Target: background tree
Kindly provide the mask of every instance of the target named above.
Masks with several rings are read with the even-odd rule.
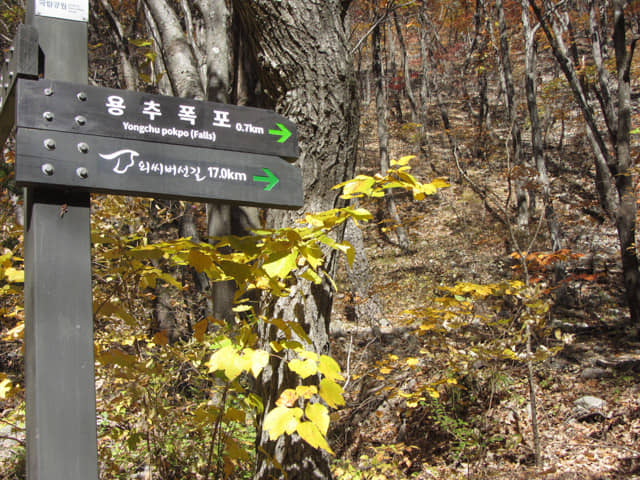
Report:
[[[601,204],[606,214],[615,220],[619,239],[626,299],[629,307],[631,323],[636,326],[640,325],[640,276],[636,238],[636,226],[637,206],[634,191],[634,175],[630,152],[631,106],[630,70],[639,34],[630,2],[619,0],[614,1],[609,9],[608,5],[595,0],[587,2],[588,24],[585,28],[589,33],[591,53],[579,46],[575,34],[569,37],[572,42],[568,47],[564,40],[571,24],[571,15],[578,12],[569,10],[566,5],[545,0],[541,2],[530,0],[530,4],[535,14],[579,106],[586,124],[586,133],[593,151],[596,174],[596,184]],[[612,75],[607,65],[609,58],[615,59],[615,70]],[[591,79],[587,73],[587,58],[593,69]],[[606,126],[603,132],[598,123],[599,119]],[[600,109],[600,119],[596,115],[595,106]]]

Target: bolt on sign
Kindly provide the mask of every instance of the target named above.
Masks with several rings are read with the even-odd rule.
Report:
[[[217,201],[278,208],[300,208],[303,204],[301,170],[291,163],[298,155],[296,126],[284,117],[268,110],[81,85],[58,81],[21,79],[18,83],[16,110],[17,142],[16,183],[23,186],[56,186],[96,192],[189,199],[195,201]]]

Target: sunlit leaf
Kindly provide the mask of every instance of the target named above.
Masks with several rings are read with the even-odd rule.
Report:
[[[247,356],[250,364],[250,368],[252,375],[256,378],[258,377],[264,368],[268,365],[269,361],[269,356],[268,352],[261,350],[249,350],[250,353],[245,353],[245,356]]]
[[[285,389],[280,395],[276,402],[276,406],[289,407],[293,407],[298,399],[299,396],[296,390],[292,389]]]
[[[335,382],[330,380],[326,378],[323,378],[320,383],[320,388],[319,393],[321,397],[327,404],[333,408],[338,408],[338,406],[345,405],[345,401],[342,394],[343,390],[341,386]]]
[[[318,367],[318,371],[326,378],[333,381],[344,380],[344,378],[341,373],[341,370],[339,365],[333,358],[326,355],[321,355]]]
[[[224,371],[226,378],[230,381],[232,381],[238,377],[243,371],[244,364],[232,345],[228,345],[215,352],[207,363],[210,373],[218,371]]]
[[[294,251],[290,252],[280,253],[273,255],[264,263],[262,267],[269,277],[286,278],[292,270],[293,271],[297,266],[297,257],[298,253],[295,248]]]
[[[300,408],[289,408],[282,406],[277,406],[266,414],[263,424],[263,428],[269,432],[269,437],[271,440],[275,440],[285,433],[290,434],[294,432],[302,416],[303,412]]]
[[[320,448],[332,454],[334,453],[330,448],[325,438],[315,424],[310,422],[300,422],[297,426],[296,430],[300,437],[304,440],[310,445],[314,448]]]
[[[320,403],[308,403],[305,408],[305,416],[315,425],[316,425],[322,434],[322,435],[326,435],[329,427],[330,419],[329,411],[326,406]]]
[[[391,166],[401,166],[408,165],[410,161],[417,157],[414,155],[410,155],[408,156],[404,156],[397,160],[391,160],[390,163]]]
[[[4,399],[8,398],[13,387],[10,379],[5,376],[7,375],[1,374],[0,375],[0,399]]]
[[[24,270],[19,270],[13,267],[10,267],[4,270],[4,275],[7,281],[11,283],[24,283]]]
[[[294,359],[288,362],[288,366],[290,370],[297,374],[303,379],[308,377],[317,373],[318,369],[317,362],[310,359],[304,360]]]
[[[309,399],[314,395],[318,393],[318,390],[316,386],[312,385],[306,386],[308,385],[299,385],[301,386],[297,386],[295,390],[297,395],[305,399]]]

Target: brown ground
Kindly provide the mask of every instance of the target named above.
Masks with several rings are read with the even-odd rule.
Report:
[[[405,310],[425,305],[440,292],[437,286],[460,282],[489,283],[515,278],[508,229],[485,209],[481,200],[466,183],[456,182],[442,193],[418,203],[403,195],[397,200],[412,241],[412,251],[406,254],[393,244],[393,233],[383,233],[375,221],[364,227],[366,249],[371,263],[373,292],[384,304],[385,320],[373,328],[365,321],[355,324],[348,315],[356,300],[349,293],[344,274],[339,278],[343,291],[335,304],[333,352],[349,376],[346,386],[348,406],[337,415],[333,442],[340,458],[336,478],[505,479],[591,479],[640,478],[640,343],[625,321],[627,314],[621,298],[621,282],[615,228],[588,214],[593,205],[592,182],[587,172],[576,175],[550,163],[551,174],[563,179],[554,184],[557,208],[568,249],[581,256],[567,261],[567,273],[575,276],[565,283],[546,319],[547,333],[538,343],[564,348],[555,355],[535,364],[536,405],[543,465],[535,468],[527,369],[525,363],[500,361],[461,368],[457,384],[438,388],[442,396],[412,408],[391,389],[414,390],[442,376],[453,354],[481,340],[471,331],[457,331],[448,335],[418,335],[407,326]],[[445,149],[435,149],[430,161],[419,155],[411,172],[423,181],[433,178],[432,162],[438,171],[456,175]],[[469,161],[469,174],[504,197],[506,179],[498,163],[490,167]],[[372,134],[363,139],[364,174],[376,172],[376,144]],[[578,412],[573,402],[586,394],[607,401],[598,411]],[[419,358],[417,368],[394,368],[388,355]],[[411,142],[396,141],[392,148],[392,159],[414,152]],[[544,224],[531,250],[548,250]],[[382,376],[380,370],[391,364],[391,372]],[[380,207],[370,202],[366,206],[376,212]],[[364,125],[363,132],[373,131],[372,125]],[[564,334],[564,344],[553,337]],[[546,271],[543,280],[552,283]]]

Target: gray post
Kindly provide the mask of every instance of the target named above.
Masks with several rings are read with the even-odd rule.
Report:
[[[90,194],[30,187],[26,192],[25,253],[25,357],[27,456],[27,479],[32,480],[97,480],[96,425],[90,248]],[[41,72],[45,78],[87,84],[88,57],[87,46],[87,21],[75,18],[54,18],[49,11],[38,15],[35,0],[28,0],[26,23],[37,28],[42,59]],[[89,0],[70,0],[58,4],[76,8]]]

